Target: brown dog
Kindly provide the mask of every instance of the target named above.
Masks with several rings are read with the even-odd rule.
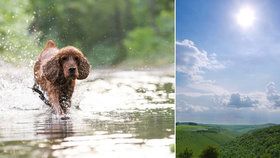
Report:
[[[90,67],[88,61],[80,50],[72,46],[68,46],[61,49],[57,48],[55,43],[50,39],[46,44],[45,48],[39,56],[34,66],[34,73],[35,83],[33,87],[33,90],[39,93],[41,98],[45,103],[53,108],[56,114],[58,114],[64,118],[68,108],[71,106],[71,98],[74,90],[76,78],[80,80],[85,79],[89,75]],[[49,101],[44,97],[44,93],[39,90],[39,86],[47,94]]]

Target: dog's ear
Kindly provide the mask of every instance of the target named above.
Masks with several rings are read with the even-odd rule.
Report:
[[[61,67],[59,63],[59,58],[55,57],[54,58],[47,62],[43,67],[43,74],[47,79],[48,80],[53,83],[55,83],[59,76],[61,69]]]
[[[88,61],[85,57],[81,56],[79,58],[79,63],[78,70],[79,74],[77,78],[77,79],[81,80],[87,78],[88,74],[89,76],[90,66]]]
[[[45,50],[49,48],[56,48],[56,45],[54,41],[52,40],[48,40],[45,46],[44,50]]]

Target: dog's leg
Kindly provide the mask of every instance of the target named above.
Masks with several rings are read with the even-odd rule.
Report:
[[[64,112],[65,113],[67,113],[68,110],[71,106],[71,100],[69,99],[66,98],[68,97],[63,97],[61,98],[60,99],[60,105],[62,109]]]
[[[51,106],[50,102],[46,99],[43,93],[39,88],[39,85],[35,82],[32,88],[33,92],[37,92],[39,95],[39,97],[46,105]]]
[[[51,104],[52,102],[52,107],[54,110],[56,114],[60,115],[64,115],[64,113],[61,107],[60,106],[59,100],[57,96],[51,95],[50,98]]]
[[[52,107],[57,115],[59,115],[62,120],[65,120],[70,118],[68,117],[67,117],[64,111],[60,105],[59,99],[58,95],[59,97],[58,93],[50,93],[53,95],[50,95],[50,100]]]

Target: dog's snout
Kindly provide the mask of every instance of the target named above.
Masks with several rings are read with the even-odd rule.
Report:
[[[75,73],[76,68],[69,68],[69,72],[71,73]]]

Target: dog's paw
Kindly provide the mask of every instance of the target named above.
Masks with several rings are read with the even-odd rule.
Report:
[[[61,120],[66,120],[70,119],[70,117],[66,115],[63,115],[61,116],[60,117]]]

